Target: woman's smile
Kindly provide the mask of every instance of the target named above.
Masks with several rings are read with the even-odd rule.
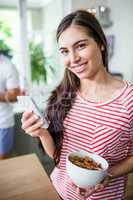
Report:
[[[76,73],[82,73],[86,68],[88,62],[85,62],[81,64],[72,65],[70,68]]]

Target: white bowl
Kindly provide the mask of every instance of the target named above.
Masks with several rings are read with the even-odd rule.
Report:
[[[78,152],[73,152],[68,154],[67,156],[66,163],[66,167],[68,175],[74,184],[81,188],[85,188],[97,185],[99,183],[103,180],[107,173],[108,167],[109,166],[107,161],[105,159],[98,155],[93,153],[89,153],[84,151],[76,151]],[[93,159],[96,163],[101,164],[102,169],[100,170],[93,170],[82,168],[72,163],[68,158],[70,156],[78,156],[83,157],[88,156]]]

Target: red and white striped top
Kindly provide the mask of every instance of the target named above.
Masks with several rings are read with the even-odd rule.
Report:
[[[79,200],[81,199],[69,182],[69,178],[66,172],[66,155],[70,152],[80,150],[84,150],[90,152],[94,152],[102,156],[108,161],[110,165],[114,165],[128,156],[133,154],[133,84],[126,83],[124,88],[117,97],[107,102],[103,103],[97,103],[89,102],[83,99],[78,92],[74,103],[69,113],[65,119],[64,124],[65,129],[63,142],[59,166],[54,169],[51,175],[52,182],[60,196],[65,200]],[[102,192],[97,192],[86,199],[88,200],[120,200],[124,199],[125,186],[127,178],[126,175],[118,178],[114,178],[106,188]]]

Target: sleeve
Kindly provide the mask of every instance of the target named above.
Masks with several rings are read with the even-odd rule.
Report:
[[[133,115],[132,117],[131,126],[130,131],[130,135],[129,148],[128,155],[133,155]]]
[[[133,125],[130,131],[130,136],[129,147],[128,154],[129,156],[133,155]]]
[[[10,89],[18,88],[19,86],[19,77],[18,72],[15,66],[11,63],[9,67],[8,65],[8,71],[6,77],[7,77],[6,80],[6,86],[7,90]]]
[[[128,155],[133,155],[133,85],[131,85],[130,98],[129,108],[130,120],[130,132],[129,135],[130,133],[129,137],[130,135],[129,148]]]

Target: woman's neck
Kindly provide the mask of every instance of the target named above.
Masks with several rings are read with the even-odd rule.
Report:
[[[123,87],[124,84],[123,81],[117,79],[105,71],[105,73],[103,73],[98,77],[94,80],[82,80],[81,83],[79,91],[80,91],[82,97],[87,100],[89,101],[98,102],[103,102],[110,99],[115,97],[120,91]]]
[[[80,91],[83,92],[89,89],[89,91],[92,90],[90,91],[95,91],[100,89],[101,91],[101,88],[105,87],[110,82],[111,76],[108,72],[105,71],[107,70],[103,70],[99,72],[95,78],[91,79],[85,79],[80,81]]]

